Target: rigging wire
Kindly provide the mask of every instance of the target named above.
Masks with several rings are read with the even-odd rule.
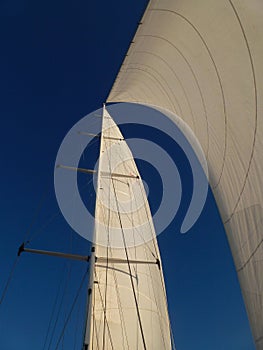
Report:
[[[59,209],[57,213],[56,213],[51,216],[44,225],[41,226],[39,230],[38,230],[30,236],[32,229],[32,228],[38,217],[42,209],[45,202],[46,198],[49,193],[48,189],[50,185],[47,185],[43,192],[38,205],[33,216],[25,235],[23,242],[25,242],[25,245],[29,244],[32,240],[34,238],[48,225],[61,213]],[[93,141],[92,139],[87,146],[83,151],[83,153],[92,146],[97,141],[96,137]],[[90,183],[93,179],[92,177],[82,188],[81,186],[81,190],[85,189]],[[89,195],[92,196],[92,195],[93,194]]]
[[[152,241],[156,256],[157,257],[159,256],[158,249],[156,245],[156,239],[157,241],[156,235],[153,229],[153,227],[154,226],[150,225],[150,230],[151,228],[153,238]],[[165,298],[167,313],[168,311],[168,305],[165,290],[162,273],[160,268],[159,270],[161,282],[163,289],[163,291]],[[152,222],[152,220],[147,209],[151,210],[150,209],[150,208],[145,205],[144,207],[148,222]],[[172,331],[169,316],[168,318],[169,326],[171,337],[172,342],[174,350],[175,348],[174,341]],[[144,184],[140,183],[140,188],[142,196],[144,196],[144,192],[145,193],[142,188]],[[151,280],[153,281],[153,278],[150,265],[148,267],[149,271]],[[162,337],[163,343],[164,341],[164,336],[163,331],[164,333],[163,327],[161,327],[161,331]],[[157,301],[155,293],[155,290],[153,289],[154,298],[156,305],[157,306]],[[160,313],[158,307],[157,307],[158,311],[159,316],[160,318]]]
[[[60,282],[58,286],[56,296],[53,305],[51,313],[49,322],[45,339],[43,349],[44,350],[46,346],[48,338],[50,332],[51,326],[55,312],[56,306],[57,308],[58,299],[62,283],[63,277],[62,275]],[[64,265],[64,270],[65,268],[65,263]]]
[[[124,232],[121,219],[120,214],[117,197],[116,191],[114,183],[114,179],[112,177],[112,183],[114,191],[117,209],[120,225],[122,232],[123,241],[124,245],[125,253],[128,265],[129,273],[130,273],[130,277],[133,293],[138,319],[141,333],[144,349],[146,350],[146,343],[144,333],[143,331],[141,318],[135,289],[133,280],[132,275],[127,248],[124,235]]]
[[[133,203],[131,200],[131,219],[133,230],[133,235],[135,252],[135,256],[134,257],[136,261],[137,259],[137,247],[135,243],[135,234],[134,225],[133,208]],[[136,264],[134,268],[137,281],[137,297],[138,303],[140,302],[140,298],[139,287],[138,282],[139,284],[138,277],[138,265]],[[139,345],[139,336],[138,327],[136,327],[136,345],[137,349]],[[130,185],[128,181],[129,188],[130,198],[132,197],[132,193]],[[136,199],[135,200],[136,202]]]
[[[135,230],[138,234],[142,240],[143,242],[147,247],[154,258],[157,259],[158,253],[157,255],[156,248],[155,246],[154,246],[156,254],[155,256],[149,245],[147,241],[146,241],[140,231],[133,225],[133,230]],[[133,224],[133,222],[129,215],[124,211],[126,210],[122,210],[122,214],[126,215],[127,219]],[[120,209],[124,209],[120,203],[119,204]],[[124,160],[119,156],[120,160],[123,162]],[[114,178],[115,181],[119,181],[119,180]],[[154,233],[153,237],[157,236]],[[149,221],[149,217],[147,216],[148,221]],[[140,186],[141,192],[142,190]],[[136,198],[135,196],[135,200],[136,202]],[[109,155],[108,158],[109,160]],[[129,170],[131,170],[130,168]]]
[[[151,253],[154,258],[157,259],[158,255],[155,245],[154,246],[156,255],[154,255],[154,254],[149,246],[148,242],[146,241],[141,233],[137,228],[133,226],[133,229],[135,229],[144,243],[147,247]],[[125,163],[125,159],[122,158],[120,153],[118,153],[118,156],[120,160],[126,169],[127,169],[127,163]],[[128,220],[132,223],[133,223],[132,220],[128,214],[123,210],[122,213],[126,215]],[[142,197],[145,197],[143,193],[141,185],[142,187],[143,185],[141,181],[140,180],[139,185],[141,191]],[[147,210],[146,205],[144,205],[147,217],[148,222],[150,222],[150,219]],[[156,237],[155,231],[154,233],[151,226],[151,229],[153,238]],[[132,172],[133,168],[128,168],[128,169],[127,173]],[[134,166],[137,167],[134,159],[132,158],[134,161]],[[119,204],[120,208],[123,209],[123,207]],[[147,203],[147,200],[145,200],[145,203]],[[137,202],[136,200],[136,196],[135,199],[136,203]],[[109,160],[109,155],[108,158]],[[130,184],[129,187],[130,189]],[[130,192],[131,194],[131,189]]]
[[[138,234],[142,240],[144,245],[149,249],[149,251],[154,258],[157,259],[158,255],[157,253],[156,253],[157,255],[154,254],[149,245],[149,244],[144,238],[140,231],[134,226],[133,225],[133,230],[135,230]],[[119,202],[119,208],[122,209],[122,214],[125,215],[126,215],[126,218],[131,222],[129,223],[133,223],[133,222],[129,215],[125,211],[122,205]],[[114,180],[116,180],[115,178]],[[156,251],[156,249],[154,250]],[[135,199],[136,201],[136,198]]]
[[[55,350],[57,350],[59,346],[61,341],[63,338],[66,328],[70,319],[75,306],[80,295],[80,293],[84,284],[86,278],[88,274],[89,268],[90,267],[88,267],[83,276],[81,282],[74,299],[72,304],[65,322],[63,327],[62,329],[56,345]]]
[[[102,293],[100,288],[100,284],[98,282],[97,287],[98,285],[99,294],[101,302],[102,308],[103,308],[103,312],[106,313],[106,312],[103,300]],[[110,342],[111,344],[111,348],[114,349],[113,344],[112,338],[108,322],[107,318],[105,321],[106,323],[109,335]],[[95,269],[95,271],[95,275],[98,280],[97,276],[96,271]]]
[[[125,337],[122,334],[123,340],[123,348],[124,346],[124,339],[126,340],[127,346],[129,350],[128,338],[126,330],[124,316],[123,311],[121,305],[120,292],[118,286],[116,272],[113,268],[113,273],[116,291],[117,297],[117,302],[118,302],[120,318],[122,327],[122,333],[124,333]],[[111,159],[109,155],[109,147],[106,146],[106,152],[108,160],[110,171],[112,174],[112,170]],[[109,128],[109,139],[103,138],[107,146],[107,140],[109,144],[111,144],[112,128]],[[109,221],[108,223],[108,236],[107,255],[107,259],[108,261],[108,256],[109,236]],[[110,203],[111,191],[109,191],[109,196],[108,194],[109,199],[108,208],[110,208]],[[124,183],[129,186],[129,182],[128,181]],[[105,213],[103,209],[102,213],[103,212],[104,217],[105,217]],[[109,218],[110,220],[110,215],[111,211],[109,211]],[[112,251],[110,248],[111,255],[112,257]],[[118,179],[115,180],[119,181]],[[119,141],[118,144],[120,144]]]
[[[147,218],[147,219],[150,225],[150,227],[152,234],[153,239],[152,240],[155,251],[156,256],[154,257],[157,259],[159,255],[158,252],[158,250],[156,246],[156,242],[157,238],[156,239],[156,234],[153,228],[153,225],[150,224],[152,222],[152,218],[147,209],[149,209],[150,211],[149,205],[148,203],[148,206],[144,205],[145,211]],[[145,191],[143,191],[142,187],[144,188],[142,181],[139,186],[141,191],[142,196],[145,196]],[[145,200],[145,203],[147,203],[147,197]]]
[[[110,230],[110,225],[111,211],[107,211],[108,215],[108,219],[106,218],[105,207],[102,208],[102,213],[104,218],[104,222],[108,221],[107,228],[108,228],[107,233],[107,237],[106,270],[106,277],[105,298],[105,307],[104,305],[105,311],[104,315],[103,332],[103,350],[105,346],[105,329],[106,331],[105,324],[106,319],[107,297],[107,290],[108,280],[109,258],[109,250],[111,254],[112,257],[112,253],[110,245],[110,236],[109,238]],[[123,349],[124,347],[124,340],[125,338],[128,348],[129,348],[127,336],[122,308],[119,306],[121,305],[120,296],[117,284],[116,271],[115,272],[113,268],[113,276],[115,284],[116,292],[117,296],[117,300],[119,307],[119,311],[121,322],[122,331],[123,343]],[[108,152],[108,148],[106,145],[107,152],[106,152],[109,164],[110,170],[111,172],[111,161]],[[109,191],[108,200],[108,208],[110,208],[111,195],[111,191]],[[109,137],[111,137],[111,133],[112,129],[110,127],[109,132]],[[107,140],[107,139],[103,137],[104,142]],[[111,142],[109,138],[109,143]],[[123,335],[124,332],[124,337]]]
[[[159,272],[162,286],[163,292],[165,296],[166,310],[168,317],[169,328],[171,339],[172,345],[172,349],[175,350],[176,350],[174,338],[173,331],[171,325],[169,314],[168,302],[166,297],[166,293],[164,280],[162,272],[162,267],[160,264],[160,267]]]
[[[144,205],[145,212],[149,223],[150,229],[152,233],[152,241],[156,256],[157,257],[159,257],[158,249],[156,245],[157,245],[157,240],[156,235],[152,221],[152,219],[149,212],[150,210],[149,205]],[[163,283],[163,279],[161,271],[161,265],[159,271],[159,272],[162,288],[163,286],[163,291],[165,299],[167,310],[168,313],[168,308],[165,290]],[[159,310],[156,296],[156,292],[154,288],[153,289],[153,293],[154,299],[158,312],[159,317],[161,317],[160,310]],[[145,197],[145,193],[143,189],[144,186],[141,182],[139,186],[140,187],[141,193],[142,196]],[[148,268],[151,280],[153,283],[153,280],[152,271],[150,266],[148,266]],[[161,327],[161,331],[162,339],[165,346],[164,334],[164,330],[162,326]],[[145,199],[145,203],[147,203],[147,199]],[[170,320],[169,323],[169,328],[171,328],[170,325]],[[168,319],[169,321],[169,316]]]
[[[160,263],[159,273],[162,287],[164,296],[165,298],[166,308],[168,316],[169,328],[170,334],[171,336],[172,348],[175,349],[175,344],[172,330],[170,321],[168,309],[168,305],[165,288],[163,276],[162,271],[162,267]],[[156,239],[156,234],[154,234],[152,225],[150,225],[150,227],[154,236],[152,242],[153,240],[153,245],[155,250],[156,256],[159,256],[158,251],[158,249],[156,245],[157,237]],[[150,219],[148,211],[145,205],[145,210],[147,217],[149,223],[150,221]],[[162,337],[164,342],[163,330],[161,327]],[[149,266],[149,270],[151,279],[152,279],[152,275]],[[140,185],[140,189],[143,196],[143,192],[144,193],[141,186]],[[153,289],[155,301],[156,303],[156,299],[155,292]]]
[[[23,241],[25,245],[29,244],[32,240],[34,238],[54,220],[60,213],[59,211],[51,216],[44,225],[41,226],[35,233],[31,234],[33,226],[38,218],[44,204],[49,193],[48,189],[50,185],[47,185],[42,194],[33,216],[25,233]],[[17,256],[12,266],[2,293],[0,299],[0,306],[1,306],[6,297],[8,291],[10,286],[11,281],[15,272],[16,267],[18,263],[19,256]],[[53,316],[57,303],[61,285],[60,283],[55,300],[49,323],[45,340],[43,349],[45,348],[47,341],[52,321]],[[87,148],[93,145],[97,141],[96,139],[88,144]],[[93,179],[92,179],[80,189],[83,189],[88,186]],[[63,294],[62,301],[63,301],[66,289],[67,289],[67,284]],[[53,335],[53,331],[48,350],[50,347]],[[55,324],[55,328],[57,323],[58,315]],[[61,302],[59,310],[61,309],[62,302]],[[66,323],[69,322],[67,318]],[[88,197],[90,197],[94,194],[92,194]],[[71,310],[70,314],[73,311]]]
[[[92,328],[92,349],[95,348],[94,343],[96,339],[97,344],[97,348],[99,343],[98,337],[98,333],[97,326],[95,318],[96,299],[95,296],[95,284],[94,286],[94,292],[93,297],[94,299],[92,309],[92,318],[93,316],[92,323],[93,323]]]
[[[69,251],[72,255],[73,251],[73,233],[71,230],[69,233]],[[69,278],[68,276],[69,280],[72,273],[72,260],[70,260],[69,263]],[[62,349],[64,349],[64,344],[65,338],[63,335],[62,344]],[[66,316],[66,311],[65,313],[65,318]]]
[[[38,205],[37,206],[34,214],[33,215],[32,219],[26,232],[24,238],[23,242],[25,242],[25,245],[29,243],[30,234],[32,230],[32,228],[38,217],[41,211],[48,194],[49,194],[48,187],[49,189],[49,185],[47,185],[43,192]]]
[[[30,240],[27,241],[27,243],[31,243],[33,239],[34,239],[41,233],[42,233],[45,228],[49,225],[59,216],[60,216],[61,212],[59,209],[58,211],[50,216],[42,226],[40,226],[38,230],[37,230],[31,235]],[[93,178],[91,178],[87,183],[80,188],[80,190],[84,190],[85,188],[89,186],[89,185],[93,180]],[[93,193],[91,193],[88,198],[92,197],[93,195]]]
[[[48,350],[50,350],[51,345],[54,337],[55,332],[59,317],[61,309],[62,309],[63,302],[65,297],[68,286],[70,273],[70,269],[69,268],[66,278],[66,280],[63,293],[62,296],[57,313],[57,314],[51,335],[50,342],[49,340]]]
[[[112,268],[114,281],[115,282],[115,286],[117,298],[117,300],[119,308],[119,314],[121,322],[122,332],[123,334],[124,332],[126,343],[129,350],[128,338],[126,329],[125,325],[125,321],[123,312],[121,304],[120,293],[118,286],[117,280],[116,269],[114,268]],[[102,212],[104,217],[105,223],[106,221],[104,207],[103,208]],[[111,257],[113,257],[111,247],[109,247],[111,255]],[[124,338],[123,341],[123,348],[125,348],[124,345]]]
[[[99,346],[99,342],[98,329],[97,324],[95,321],[93,322],[95,331],[96,339],[95,337],[97,344],[97,349]],[[112,340],[110,338],[111,345],[113,350]],[[92,345],[94,343],[94,339],[93,337],[93,341]],[[94,307],[95,309],[95,306]]]
[[[133,279],[128,253],[127,246],[125,239],[123,226],[120,213],[120,208],[121,206],[118,200],[114,180],[116,179],[111,178],[111,180],[114,192],[117,210],[124,246],[127,261],[133,294],[135,302],[137,314],[144,348],[146,350],[146,343],[143,331],[138,301]],[[107,264],[106,269],[106,285],[105,289],[104,304],[102,297],[100,289],[100,285],[98,284],[101,300],[104,312],[103,333],[103,350],[105,346],[105,323],[109,324],[108,323],[106,318],[107,286],[108,281],[107,280],[108,267],[109,247],[109,229],[108,234],[107,255],[106,260]],[[149,216],[148,208],[149,207],[145,206],[145,210],[148,221],[150,226],[150,230],[154,233],[152,239],[155,251],[156,257],[149,246],[145,241],[143,237],[142,238],[146,245],[152,255],[156,258],[158,257],[158,253],[155,240],[156,240],[156,236],[150,221]],[[108,157],[109,165],[110,172],[112,172],[111,166],[111,162],[108,152],[110,148],[106,147],[106,153]],[[108,215],[108,229],[109,227],[110,214]],[[154,293],[155,304],[157,305],[156,297]],[[130,221],[131,221],[130,217],[124,212]],[[153,281],[152,274],[150,270],[150,276]],[[140,189],[143,193],[142,188],[140,183]],[[162,333],[163,338],[163,329],[161,329]],[[109,128],[111,133],[112,128]],[[123,160],[118,153],[121,160]],[[105,214],[103,209],[103,214]],[[139,231],[137,232],[141,235]]]
[[[26,244],[30,241],[28,241],[30,233],[35,222],[43,206],[45,200],[49,191],[45,190],[42,196],[35,212],[32,219],[28,229],[25,234],[24,239],[25,244]],[[10,272],[5,286],[0,299],[0,307],[3,302],[5,298],[11,282],[13,276],[19,259],[19,257],[18,255],[14,261],[14,262]]]
[[[17,265],[19,257],[17,256],[13,264],[10,272],[5,286],[1,296],[0,303],[0,307],[3,302],[5,298],[11,282],[13,276],[15,271],[15,269]]]
[[[103,350],[105,349],[105,344],[106,328],[105,326],[106,320],[107,313],[106,315],[107,303],[108,277],[109,257],[109,246],[110,240],[109,236],[110,232],[110,224],[111,212],[109,209],[108,213],[107,232],[107,242],[106,261],[106,268],[105,287],[104,304],[105,310],[104,314],[103,331]],[[109,192],[108,201],[108,206],[110,209],[111,192]],[[104,136],[104,132],[102,131],[101,136],[105,143]],[[111,135],[111,128],[110,130],[110,137]],[[109,166],[110,164],[110,159],[109,161]],[[106,152],[107,154],[108,157],[108,152]],[[110,165],[110,169],[111,171],[111,167]]]
[[[111,176],[111,180],[113,188],[118,216],[119,221],[123,240],[125,253],[127,261],[129,273],[134,299],[140,328],[143,344],[145,350],[146,350],[146,343],[144,333],[143,331],[141,318],[135,288],[132,275],[131,267],[130,265],[128,253],[125,239],[123,227],[120,214],[119,202],[118,201],[116,190],[114,182],[114,180]],[[109,154],[109,148],[106,148],[106,152],[108,159],[109,163],[109,167],[110,173],[112,173],[111,162]],[[120,158],[121,162],[122,161],[124,160]],[[111,127],[110,130],[111,132]]]
[[[94,273],[96,276],[98,288],[99,295],[101,300],[101,304],[103,309],[103,335],[102,342],[103,350],[105,347],[106,325],[108,330],[110,342],[112,348],[113,350],[113,346],[111,334],[107,318],[106,310],[107,304],[107,293],[108,279],[109,257],[109,247],[110,221],[111,215],[110,217],[111,212],[109,210],[108,213],[108,218],[109,219],[105,218],[104,206],[102,209],[102,215],[103,213],[105,223],[107,222],[107,236],[106,269],[106,276],[105,287],[104,296],[104,300],[103,302],[102,292],[101,294],[99,279],[97,278],[96,269],[96,265],[95,268]],[[102,119],[102,123],[101,136],[100,134],[101,140],[100,144],[102,148],[102,146],[103,140],[105,143],[104,134],[104,112],[103,110]],[[93,319],[93,327],[95,324],[96,337],[97,343],[99,346],[98,339],[97,326],[95,320],[96,319]],[[110,196],[109,194],[108,203],[109,208],[110,206]],[[106,153],[108,157],[109,163],[110,165],[110,160],[108,155],[108,151]],[[99,181],[99,177],[98,180],[97,186],[100,186]],[[101,147],[100,152],[103,151]],[[94,313],[93,312],[93,316],[94,318]],[[92,342],[94,339],[93,337]]]
[[[152,288],[154,300],[157,309],[157,313],[159,317],[160,320],[162,317],[158,303],[158,299],[156,295],[156,291],[155,288]],[[162,339],[164,347],[165,347],[165,339],[164,334],[163,323],[160,323],[160,327]],[[148,269],[151,281],[152,283],[152,287],[154,284],[154,279],[152,273],[152,266],[148,265]],[[160,274],[160,278],[162,278],[161,276]],[[161,281],[160,281],[161,283],[163,282]],[[156,270],[156,267],[155,268]],[[159,271],[159,268],[158,269]],[[157,272],[158,274],[158,271]]]
[[[110,210],[109,212],[108,219],[108,223],[107,228],[108,226],[107,235],[108,233],[107,241],[106,260],[106,268],[105,287],[104,300],[105,310],[104,314],[103,331],[103,345],[102,349],[104,350],[105,348],[105,344],[106,328],[105,326],[107,314],[106,315],[107,303],[108,278],[109,257],[109,230],[110,214]],[[110,196],[109,197],[110,199]]]
[[[81,312],[80,314],[81,306],[80,300],[78,305],[77,312],[77,318],[75,328],[74,341],[74,345],[73,350],[76,350],[77,342],[77,336],[79,332],[78,331],[79,327],[80,329]]]
[[[142,187],[144,188],[143,184],[140,180],[139,185],[141,192],[142,198],[144,198],[144,202],[145,204],[144,206],[148,222],[150,223],[152,220],[151,218],[150,220],[149,214],[147,210],[147,204],[146,206],[147,200],[147,196],[146,198],[145,193],[142,189]],[[121,153],[118,153],[118,156],[120,160],[126,169],[128,169],[127,173],[134,171],[132,166],[129,167],[127,163],[125,163],[125,160],[121,157]],[[152,255],[156,260],[158,256],[158,253],[155,245],[154,243],[155,253],[157,255],[154,255],[154,254],[150,248],[149,249],[148,244],[144,239],[139,231],[138,232],[145,245],[146,244],[150,251]],[[150,224],[150,228],[152,233],[153,241],[156,236],[156,234],[151,225]],[[133,167],[134,166],[136,169],[137,167],[136,163],[132,156],[132,160],[134,161]],[[123,213],[127,215],[128,220],[132,221],[131,220],[128,214],[126,214],[123,210]],[[135,196],[135,200],[136,202],[136,198]]]

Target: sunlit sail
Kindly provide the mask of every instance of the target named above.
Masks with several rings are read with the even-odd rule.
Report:
[[[92,271],[90,290],[91,296],[89,308],[91,313],[87,320],[85,343],[86,349],[171,349],[171,341],[165,289],[159,251],[157,244],[153,223],[144,187],[134,160],[125,140],[119,129],[104,107],[103,115],[96,201],[94,243],[93,250],[95,255],[94,266],[90,267]]]

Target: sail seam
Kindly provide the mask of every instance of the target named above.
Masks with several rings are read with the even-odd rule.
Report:
[[[163,9],[159,8],[161,9],[150,9],[150,11],[159,11],[173,13],[171,14],[176,15],[181,18],[185,21],[192,27],[199,37],[203,43],[211,60],[215,70],[218,80],[222,97],[224,116],[225,127],[224,150],[222,166],[218,181],[214,186],[213,189],[217,188],[221,180],[222,175],[224,170],[226,156],[227,142],[227,121],[226,104],[225,97],[223,89],[223,85],[220,76],[216,63],[210,50],[205,40],[198,29],[196,27],[190,20],[178,12],[171,10],[167,9]],[[209,142],[209,137],[208,126],[207,124],[207,134],[208,140]]]
[[[237,272],[239,272],[244,269],[251,260],[256,253],[259,248],[261,245],[263,241],[263,239],[262,239],[251,254],[246,261],[241,267],[237,269]]]
[[[193,113],[192,107],[189,100],[185,89],[180,79],[174,70],[166,60],[165,60],[160,56],[152,52],[145,50],[138,50],[134,52],[140,54],[147,54],[152,56],[155,57],[161,61],[171,70],[178,81],[181,88],[183,92],[183,94],[186,100],[190,110],[191,114],[194,132],[196,133],[196,128],[195,121]],[[206,153],[207,156],[209,148],[207,148]]]
[[[248,178],[249,173],[254,155],[256,139],[257,134],[258,118],[258,114],[257,89],[257,85],[255,73],[255,70],[251,52],[246,34],[240,18],[236,9],[233,4],[231,0],[229,0],[229,4],[230,3],[238,21],[245,41],[247,48],[249,56],[251,66],[254,85],[255,101],[255,123],[253,139],[252,149],[246,174],[245,177],[243,185],[231,215],[230,216],[225,222],[226,223],[231,220],[231,219],[236,211],[237,208],[240,201],[246,185]]]
[[[209,124],[207,111],[205,101],[202,90],[196,75],[190,63],[185,56],[177,46],[173,43],[167,39],[161,36],[148,34],[140,34],[141,37],[148,37],[161,40],[166,42],[176,50],[177,52],[182,58],[183,59],[190,70],[192,74],[193,78],[195,82],[200,95],[201,100],[204,111],[205,118],[206,122],[207,136],[207,148],[206,152],[208,155],[209,147],[209,134],[208,132],[209,128]]]

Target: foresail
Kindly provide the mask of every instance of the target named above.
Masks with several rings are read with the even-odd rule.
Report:
[[[91,350],[113,349],[117,350],[136,349],[167,350],[171,349],[170,330],[165,289],[159,253],[152,218],[143,184],[131,153],[123,136],[108,112],[104,109],[98,177],[97,196],[95,214],[95,249],[96,261],[94,271],[94,283],[92,301],[92,310],[90,336],[85,342]]]
[[[251,0],[247,1],[233,0],[222,1],[216,0],[186,0],[182,1],[166,0],[151,0],[121,68],[107,102],[135,102],[154,105],[173,111],[190,126],[200,143],[206,155],[209,168],[209,179],[226,231],[235,263],[251,326],[257,349],[263,350],[263,233],[262,229],[263,215],[263,176],[263,104],[263,47],[262,43],[263,23],[263,0]]]

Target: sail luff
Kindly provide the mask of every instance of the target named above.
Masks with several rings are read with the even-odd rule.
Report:
[[[94,276],[96,256],[96,244],[94,244],[96,241],[96,231],[94,227],[91,251],[89,262],[89,280],[88,284],[87,307],[87,315],[86,319],[85,332],[83,350],[91,350],[92,317],[93,310],[94,290]],[[103,124],[105,112],[105,104],[103,104],[101,129],[101,133],[99,153],[99,161],[97,175],[97,179],[96,192],[98,193],[99,180],[101,175],[100,168],[102,143],[103,137]],[[95,219],[98,209],[97,202],[96,200],[95,209]]]

